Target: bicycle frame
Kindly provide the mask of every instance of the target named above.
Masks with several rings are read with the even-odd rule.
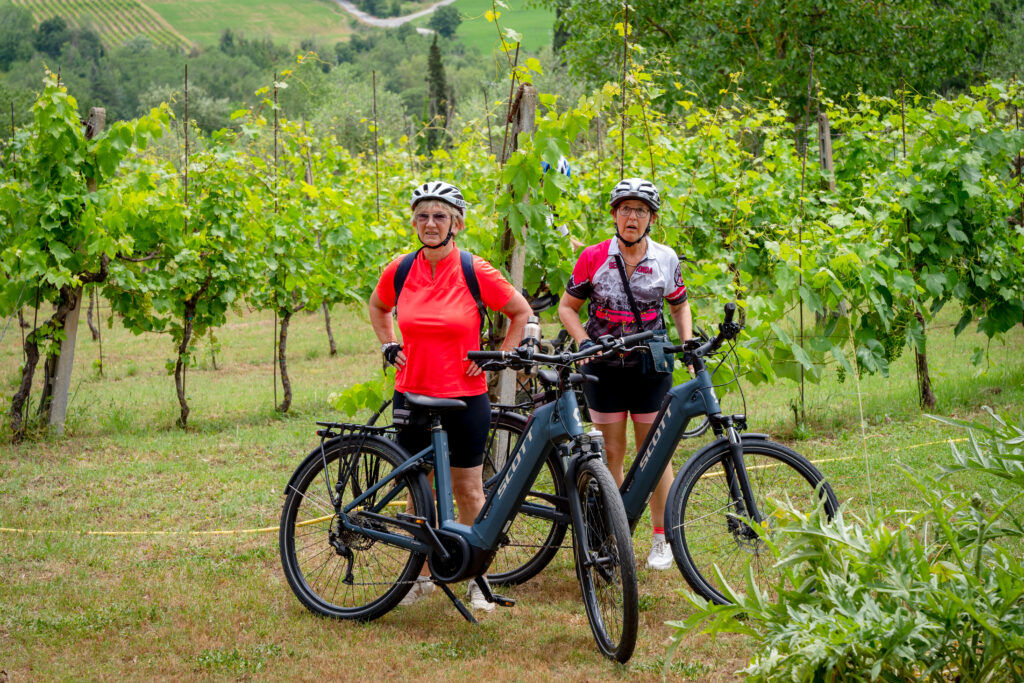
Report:
[[[741,437],[733,425],[731,418],[723,417],[709,372],[702,368],[692,380],[672,388],[663,400],[661,408],[633,464],[624,478],[620,491],[631,530],[635,530],[659,481],[669,464],[690,419],[702,415],[708,416],[720,437],[724,434],[731,444],[732,460],[726,465],[726,478],[733,500],[742,501],[743,505],[737,512],[760,523],[762,517],[756,505],[743,461]],[[561,500],[553,505],[544,505],[527,501],[523,506],[531,515],[563,523],[570,522],[568,510]],[[765,438],[759,434],[747,434],[748,438]]]
[[[475,549],[488,553],[495,551],[503,534],[511,525],[550,451],[563,441],[581,436],[584,432],[578,405],[574,393],[568,390],[556,401],[538,408],[530,418],[511,456],[499,475],[499,484],[492,491],[471,527],[455,521],[447,436],[436,418],[431,428],[431,445],[414,455],[384,478],[343,507],[341,520],[346,528],[389,544],[428,554],[436,547],[416,537],[412,538],[387,531],[354,524],[349,518],[357,513],[374,517],[400,493],[397,488],[367,508],[364,503],[394,480],[410,471],[434,467],[439,530],[463,538]],[[387,519],[389,524],[401,526],[418,537],[434,534],[428,525],[412,521],[404,522]]]
[[[670,462],[690,419],[700,415],[708,415],[710,419],[721,415],[721,409],[712,384],[710,373],[702,368],[693,379],[672,388],[663,399],[661,408],[632,466],[624,478],[620,491],[631,529],[638,523],[656,486]]]

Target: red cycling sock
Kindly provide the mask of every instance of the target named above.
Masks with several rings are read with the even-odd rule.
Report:
[[[657,534],[664,535],[664,528],[655,526],[653,528],[653,533],[657,535]]]

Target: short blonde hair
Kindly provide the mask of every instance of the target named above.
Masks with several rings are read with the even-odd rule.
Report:
[[[436,199],[426,199],[417,203],[412,210],[412,219],[415,223],[415,215],[419,212],[441,210],[452,218],[452,230],[456,234],[464,228],[464,219],[460,210],[449,203]]]

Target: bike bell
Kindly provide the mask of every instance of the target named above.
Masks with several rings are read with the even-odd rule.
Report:
[[[540,346],[541,340],[541,328],[538,317],[530,315],[523,331],[523,344],[530,346]]]

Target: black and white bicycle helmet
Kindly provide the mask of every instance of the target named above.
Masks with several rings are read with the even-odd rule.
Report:
[[[652,212],[657,212],[660,207],[660,195],[654,184],[641,178],[624,178],[614,188],[611,193],[610,205],[613,209],[621,202],[628,199],[637,199],[645,202],[650,208]]]
[[[445,202],[453,206],[459,210],[461,215],[465,217],[465,211],[467,204],[459,189],[448,183],[441,181],[431,181],[424,184],[414,189],[411,195],[411,199],[410,208],[414,208],[418,202],[428,199],[437,199]]]

